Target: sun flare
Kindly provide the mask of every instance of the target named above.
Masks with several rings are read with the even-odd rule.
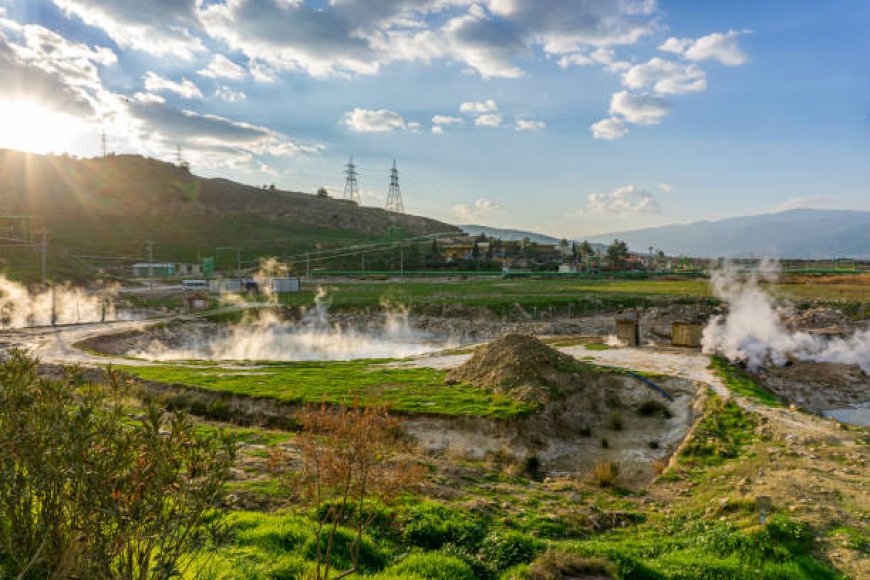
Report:
[[[42,154],[50,152],[63,152],[69,149],[76,135],[85,129],[81,120],[73,116],[55,111],[32,101],[0,101],[0,147]]]

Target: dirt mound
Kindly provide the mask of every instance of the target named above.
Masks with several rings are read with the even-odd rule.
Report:
[[[478,349],[468,361],[450,372],[447,380],[470,383],[488,391],[506,395],[525,402],[543,404],[559,394],[564,387],[580,383],[583,368],[575,359],[548,346],[533,336],[517,334],[508,334]]]

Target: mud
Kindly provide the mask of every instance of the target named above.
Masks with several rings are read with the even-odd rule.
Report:
[[[832,410],[864,405],[870,402],[870,377],[855,365],[796,361],[784,367],[772,367],[760,369],[756,376],[757,380],[786,403],[795,405],[811,412],[822,415]]]

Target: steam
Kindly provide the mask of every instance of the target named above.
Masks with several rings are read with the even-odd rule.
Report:
[[[134,356],[157,360],[207,359],[212,360],[347,360],[363,358],[400,358],[421,354],[459,345],[455,341],[413,328],[409,321],[407,309],[395,307],[385,308],[382,318],[363,325],[347,326],[331,322],[329,318],[329,298],[324,290],[319,289],[314,303],[298,322],[282,320],[274,310],[259,310],[259,316],[217,331],[210,330],[193,334],[186,328],[180,345],[173,345],[155,340],[142,352],[129,353]]]
[[[111,295],[93,295],[80,288],[73,287],[68,284],[43,291],[31,291],[23,285],[0,275],[0,328],[19,328],[57,324],[96,322],[116,319],[116,310]]]
[[[791,358],[807,361],[840,363],[857,365],[866,373],[870,374],[870,327],[845,338],[826,338],[803,331],[792,331],[787,328],[774,306],[771,296],[759,286],[760,281],[774,281],[779,273],[775,263],[764,260],[757,271],[741,276],[734,265],[728,264],[712,273],[711,286],[714,294],[728,304],[728,315],[713,317],[704,329],[702,339],[703,351],[707,353],[719,353],[730,359],[744,361],[752,371],[767,364],[782,366]]]

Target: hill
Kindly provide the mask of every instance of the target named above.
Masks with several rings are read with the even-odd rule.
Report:
[[[847,257],[865,259],[870,258],[870,212],[862,211],[838,210],[797,209],[778,213],[739,217],[715,221],[706,221],[611,233],[590,238],[591,241],[608,242],[616,238],[625,240],[634,251],[652,246],[672,255],[683,254],[701,257],[753,257],[798,258],[824,258]]]
[[[520,241],[526,238],[533,242],[540,244],[546,244],[557,245],[562,241],[558,238],[543,234],[521,230],[497,228],[493,227],[478,225],[460,225],[459,228],[465,232],[473,236],[483,235],[505,241]],[[600,251],[605,251],[607,244],[597,243],[592,243],[593,247]],[[583,239],[575,239],[578,244]],[[612,239],[607,242],[612,242]]]
[[[35,155],[0,149],[0,215],[31,215],[34,229],[46,227],[50,233],[49,271],[60,277],[78,277],[84,265],[78,255],[143,260],[145,241],[156,241],[155,260],[194,262],[198,256],[215,255],[215,246],[240,246],[245,260],[267,255],[287,255],[319,248],[386,239],[389,227],[414,235],[459,231],[453,226],[422,217],[392,213],[379,208],[357,206],[341,200],[325,199],[306,193],[263,189],[223,179],[202,178],[170,163],[134,155],[124,155],[87,159]],[[3,249],[4,269],[27,279],[35,279],[36,265],[32,250]]]

